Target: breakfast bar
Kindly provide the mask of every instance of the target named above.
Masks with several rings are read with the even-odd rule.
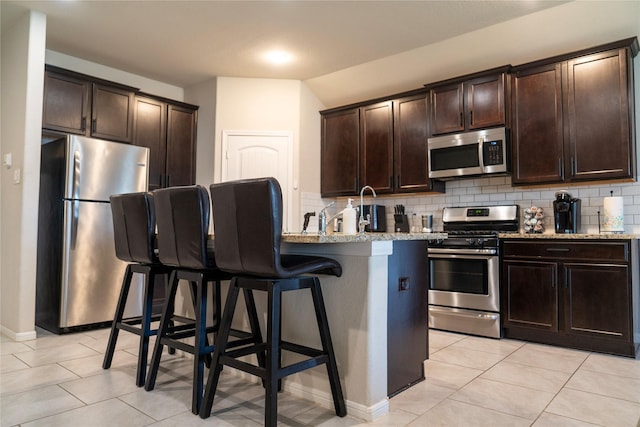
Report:
[[[446,233],[367,233],[352,235],[283,234],[282,253],[320,255],[338,260],[344,269],[340,278],[323,276],[321,281],[330,328],[349,415],[366,420],[372,420],[389,412],[388,397],[423,379],[422,363],[427,357],[427,269],[426,246],[429,241],[446,239]],[[283,337],[311,346],[319,344],[319,335],[315,332],[313,308],[307,297],[287,294],[283,304]],[[317,368],[289,377],[283,386],[284,390],[326,407],[331,407],[330,387],[325,373]],[[390,369],[408,368],[418,372],[403,385],[388,384],[388,377],[403,377],[400,371],[388,376]],[[418,324],[408,325],[406,315],[417,312],[422,320]],[[407,333],[418,333],[422,339],[415,342]],[[407,362],[407,349],[413,358],[413,362]],[[287,323],[288,312],[296,323]],[[398,345],[397,339],[406,341]]]

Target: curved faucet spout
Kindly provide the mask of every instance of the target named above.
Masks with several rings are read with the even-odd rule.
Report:
[[[365,220],[363,206],[363,196],[366,189],[369,189],[374,197],[377,197],[375,190],[369,185],[366,185],[361,188],[360,195],[360,215],[358,224],[360,233],[365,233],[365,228],[370,222],[369,217],[370,219],[370,213]]]

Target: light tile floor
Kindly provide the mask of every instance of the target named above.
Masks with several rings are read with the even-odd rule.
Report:
[[[437,331],[430,331],[430,359],[425,362],[426,380],[390,399],[390,412],[370,424],[350,417],[337,418],[332,411],[283,392],[279,398],[279,424],[285,426],[488,426],[640,426],[640,360],[558,348],[509,340],[494,340]],[[101,367],[109,329],[57,336],[40,330],[36,341],[15,342],[2,335],[0,342],[0,426],[205,426],[262,426],[264,390],[260,386],[223,371],[213,413],[209,419],[202,420],[190,412],[191,360],[180,356],[164,355],[155,390],[148,392],[134,385],[138,337],[121,331],[112,369],[105,371]]]

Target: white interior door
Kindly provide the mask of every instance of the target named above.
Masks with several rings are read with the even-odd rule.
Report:
[[[265,177],[273,177],[278,180],[282,189],[283,201],[283,228],[285,232],[291,230],[292,212],[292,177],[293,161],[292,157],[293,145],[293,136],[291,131],[237,131],[223,130],[222,147],[223,158],[221,176],[223,182],[232,180]]]

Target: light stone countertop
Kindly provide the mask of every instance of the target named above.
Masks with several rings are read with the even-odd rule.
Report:
[[[411,240],[440,240],[448,238],[446,233],[377,233],[379,232],[372,233],[368,232],[363,234],[347,235],[336,233],[332,234],[320,235],[314,232],[309,232],[308,234],[294,233],[282,233],[282,242],[289,243],[350,243],[380,241]]]
[[[602,233],[600,234],[596,233],[578,234],[580,233],[572,234],[565,234],[545,233],[541,234],[535,233],[500,233],[498,238],[505,239],[545,239],[568,240],[623,240],[636,239],[640,238],[640,234],[610,233]]]

